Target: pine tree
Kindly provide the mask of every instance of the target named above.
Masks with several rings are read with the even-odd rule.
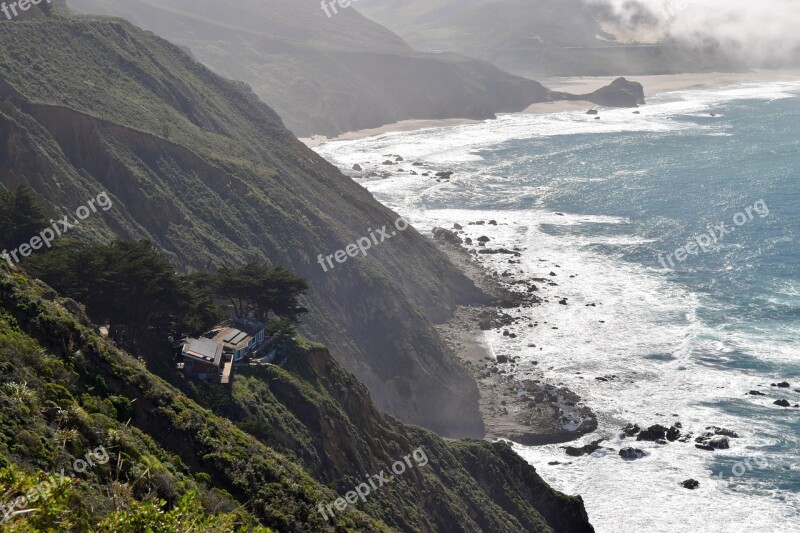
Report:
[[[21,185],[15,190],[9,223],[9,246],[14,248],[29,241],[49,225],[49,218],[35,192],[28,185]]]

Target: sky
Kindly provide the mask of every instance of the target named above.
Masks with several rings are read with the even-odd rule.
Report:
[[[739,54],[748,59],[787,58],[800,47],[800,0],[588,0],[595,3],[610,4],[624,20],[634,22],[651,19],[660,31],[682,40],[698,43],[711,35],[730,48],[740,48]]]

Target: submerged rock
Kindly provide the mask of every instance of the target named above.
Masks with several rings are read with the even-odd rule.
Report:
[[[565,448],[567,455],[574,457],[579,457],[584,455],[588,455],[593,453],[600,448],[599,444],[604,439],[599,439],[581,447],[568,446]]]
[[[711,432],[715,435],[722,435],[728,437],[735,438],[739,438],[739,434],[734,431],[724,428],[714,426],[710,426],[705,429]]]
[[[622,428],[623,435],[628,436],[626,437],[631,437],[639,433],[641,430],[638,424],[632,424],[628,423],[624,428]]]
[[[620,449],[619,454],[624,460],[634,460],[639,459],[645,457],[650,454],[642,450],[630,447]]]
[[[687,489],[692,490],[693,490],[699,487],[699,482],[696,480],[692,479],[688,479],[681,483],[682,486]]]

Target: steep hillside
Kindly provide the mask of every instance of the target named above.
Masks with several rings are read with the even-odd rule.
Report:
[[[189,48],[198,60],[224,76],[247,82],[261,99],[274,108],[286,122],[287,127],[299,136],[318,134],[331,136],[347,131],[370,128],[406,119],[491,118],[500,112],[521,111],[531,104],[557,97],[535,81],[512,76],[487,63],[451,54],[417,53],[394,34],[362,16],[354,9],[355,3],[328,18],[317,0],[232,0],[223,4],[209,0],[71,0],[68,5],[82,12],[120,16],[167,39]]]
[[[375,410],[364,387],[340,368],[323,347],[298,346],[283,353],[287,363],[247,371],[236,382],[231,396],[218,388],[196,391],[207,405],[203,407],[146,370],[143,364],[98,336],[76,303],[59,298],[51,289],[2,264],[0,268],[0,474],[0,491],[13,500],[33,482],[76,464],[87,449],[104,449],[105,460],[89,468],[76,468],[72,478],[32,509],[10,517],[3,531],[55,530],[140,532],[162,520],[163,531],[232,531],[234,523],[247,529],[258,522],[277,531],[421,531],[592,533],[580,497],[568,497],[549,488],[529,465],[504,444],[476,441],[446,442],[425,430],[405,425]],[[323,516],[327,505],[363,484],[367,476],[386,480],[387,487],[378,485],[360,502]],[[208,411],[208,406],[231,417],[236,425]],[[160,507],[170,512],[161,517],[156,510]]]
[[[394,31],[419,50],[447,50],[487,60],[511,72],[525,76],[613,75],[656,74],[736,69],[738,65],[712,45],[699,49],[660,39],[646,32],[637,33],[629,28],[621,28],[605,4],[583,0],[393,0],[360,0],[357,9],[372,19]]]
[[[317,262],[318,255],[332,253],[398,218],[364,190],[295,139],[275,113],[242,84],[224,80],[187,56],[180,48],[120,20],[57,19],[2,23],[0,38],[0,183],[10,189],[27,182],[52,209],[52,216],[69,214],[104,190],[113,201],[113,209],[91,216],[72,231],[83,239],[146,238],[158,244],[182,271],[205,270],[261,259],[285,264],[310,280],[308,332],[328,345],[342,364],[368,386],[378,406],[398,417],[450,435],[483,436],[475,382],[447,355],[430,321],[445,319],[458,302],[475,302],[484,298],[431,243],[411,228],[371,250],[369,255],[325,272]]]

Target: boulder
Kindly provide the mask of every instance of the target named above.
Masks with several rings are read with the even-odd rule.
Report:
[[[352,170],[357,171],[361,171],[363,170],[361,166],[358,164],[354,164],[352,168]]]
[[[668,429],[666,436],[666,439],[671,442],[673,442],[680,438],[681,434],[680,429],[676,426],[678,425],[674,425]]]
[[[753,390],[752,390],[747,393],[748,395],[759,396],[765,396],[767,395],[759,391]]]
[[[682,486],[687,489],[692,490],[697,489],[699,486],[699,482],[696,480],[692,479],[688,479],[681,483]]]
[[[624,460],[635,460],[644,457],[648,455],[648,453],[642,450],[630,447],[620,449],[619,454]]]
[[[591,115],[596,115],[599,113],[598,110],[594,109],[589,109],[586,113],[586,114]]]
[[[660,439],[665,439],[667,434],[668,428],[661,425],[653,425],[645,430],[640,432],[637,437],[637,441],[656,441]]]
[[[790,407],[791,405],[789,401],[785,399],[779,399],[781,400],[777,400],[772,404],[777,405],[786,408]]]
[[[708,428],[711,431],[707,431],[702,435],[696,438],[695,441],[701,445],[713,449],[726,449],[730,448],[730,443],[729,438],[738,438],[738,434],[732,431],[722,428],[718,428],[713,426]]]
[[[725,436],[719,435],[710,439],[706,444],[715,449],[729,449],[730,447],[729,438]]]
[[[724,428],[714,426],[710,426],[705,429],[711,432],[715,435],[721,435],[732,438],[739,438],[739,434],[734,431]]]
[[[463,243],[462,239],[452,231],[439,227],[435,227],[432,231],[435,240],[447,242],[451,244],[459,245]]]

